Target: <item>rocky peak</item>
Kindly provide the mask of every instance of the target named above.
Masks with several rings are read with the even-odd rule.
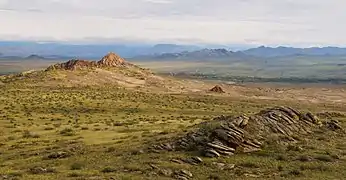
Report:
[[[118,55],[112,52],[110,52],[99,61],[96,63],[101,66],[106,66],[115,67],[120,65],[124,65],[126,64],[125,60]]]

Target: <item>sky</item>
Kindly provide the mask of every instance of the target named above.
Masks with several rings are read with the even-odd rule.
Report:
[[[62,41],[67,42],[93,42],[98,43],[119,41],[165,43],[196,44],[208,43],[213,44],[236,44],[269,45],[316,46],[346,46],[346,9],[346,0],[0,0],[0,40]]]

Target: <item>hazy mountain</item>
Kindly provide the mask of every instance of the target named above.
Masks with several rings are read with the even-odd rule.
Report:
[[[249,50],[239,51],[235,52],[224,49],[205,49],[194,51],[186,51],[178,53],[165,53],[156,55],[140,56],[135,57],[135,59],[152,60],[206,60],[222,60],[233,59],[231,60],[240,59],[238,60],[245,59],[249,60],[252,59],[262,60],[266,58],[272,58],[276,59],[280,57],[290,57],[289,59],[296,57],[320,57],[333,56],[337,57],[346,56],[346,48],[330,47],[326,47],[320,48],[316,47],[310,48],[303,48],[283,47],[279,47],[275,48],[262,46],[261,47],[248,49]]]
[[[202,50],[192,51],[190,52],[186,51],[178,53],[165,53],[157,55],[139,56],[138,56],[133,59],[144,60],[225,60],[231,58],[242,58],[247,57],[246,55],[241,52],[235,52],[229,51],[225,49],[200,49]]]
[[[133,45],[113,44],[91,45],[75,45],[71,44],[51,43],[24,42],[23,42],[0,42],[0,52],[2,52],[4,56],[17,56],[24,57],[36,54],[43,57],[52,56],[56,55],[64,57],[71,57],[91,59],[96,58],[103,55],[109,52],[116,52],[120,55],[124,57],[132,57],[140,55],[160,54],[165,53],[175,53],[185,51],[191,51],[195,50],[202,49],[196,46],[180,45],[170,44],[146,45]]]
[[[261,47],[249,49],[241,52],[245,53],[243,54],[259,57],[270,57],[291,56],[297,55],[314,56],[335,56],[346,55],[346,48],[332,47],[325,47],[321,48],[317,47],[307,48],[303,48],[283,47],[279,47],[275,48],[262,46]]]
[[[69,59],[73,58],[88,59],[94,59],[110,52],[116,52],[121,56],[126,58],[145,59],[169,59],[202,60],[211,59],[215,60],[219,59],[236,58],[241,59],[279,57],[290,56],[346,56],[346,48],[332,47],[326,47],[320,48],[316,47],[308,48],[280,47],[275,48],[262,46],[236,52],[227,50],[228,49],[235,49],[230,46],[222,45],[203,45],[199,46],[189,45],[165,44],[149,45],[137,43],[138,44],[90,44],[92,45],[84,44],[66,44],[50,42],[51,43],[27,42],[0,42],[0,59],[23,58],[33,55],[36,55],[40,57],[33,56],[28,58],[31,59],[35,58],[42,59]],[[203,49],[202,47],[209,47]]]
[[[34,55],[31,55],[24,58],[27,59],[32,60],[32,59],[36,60],[41,59],[45,59],[45,57],[33,54]]]
[[[177,53],[185,51],[193,51],[201,49],[200,47],[196,46],[183,45],[169,44],[158,44],[150,48],[141,54],[155,54],[172,53]]]

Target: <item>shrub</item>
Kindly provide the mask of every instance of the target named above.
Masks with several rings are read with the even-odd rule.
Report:
[[[286,155],[280,154],[282,155],[278,155],[276,159],[280,161],[287,161],[289,159]]]
[[[114,147],[109,147],[107,150],[107,152],[115,152],[116,150],[116,148]]]
[[[320,161],[329,162],[333,162],[333,158],[331,156],[327,155],[321,155],[317,156],[314,158]]]
[[[52,127],[45,127],[44,130],[48,130],[46,131],[50,130],[54,130],[54,128]]]
[[[249,168],[258,168],[261,166],[252,162],[242,162],[244,163],[240,163],[239,166]]]
[[[61,135],[66,136],[74,136],[76,133],[70,128],[66,128],[60,131],[60,133]]]
[[[107,167],[103,169],[102,170],[101,172],[105,173],[109,173],[116,172],[116,169],[112,167]]]
[[[290,175],[299,176],[303,175],[303,174],[300,170],[294,169],[295,170],[291,170],[289,173]]]
[[[73,163],[71,166],[71,170],[79,170],[83,169],[84,165],[81,163]]]
[[[303,170],[319,171],[324,172],[329,170],[329,167],[322,165],[307,164],[305,165],[300,166],[300,169]]]

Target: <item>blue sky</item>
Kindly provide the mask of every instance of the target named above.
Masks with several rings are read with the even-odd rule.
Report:
[[[346,23],[345,0],[0,0],[0,40],[17,40],[91,42],[134,41],[138,42],[179,43],[197,44],[202,43],[227,44],[280,45],[309,46],[318,46],[331,45],[342,46],[346,44]]]

